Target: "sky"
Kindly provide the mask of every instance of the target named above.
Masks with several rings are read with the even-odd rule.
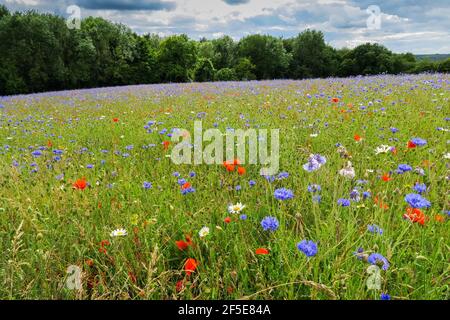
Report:
[[[81,17],[98,16],[128,25],[132,30],[140,34],[147,33],[156,33],[162,36],[185,33],[194,39],[206,38],[213,39],[226,34],[237,40],[247,35],[256,33],[269,34],[286,38],[294,36],[308,28],[320,30],[324,33],[326,42],[337,48],[347,47],[351,48],[366,42],[377,42],[398,53],[411,52],[415,54],[450,53],[450,0],[291,0],[71,0],[0,0],[0,4],[5,4],[11,11],[32,9],[42,12],[49,12],[68,17],[67,8],[73,4],[80,8]]]

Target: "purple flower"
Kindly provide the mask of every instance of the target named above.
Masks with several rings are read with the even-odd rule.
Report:
[[[284,188],[279,188],[274,191],[274,195],[276,199],[281,200],[285,200],[292,199],[294,195],[292,191],[288,189]]]
[[[249,186],[252,187],[256,185],[256,182],[254,180],[250,180],[249,182]]]
[[[414,138],[410,140],[417,146],[423,146],[427,144],[427,141],[425,139],[419,138]]]
[[[247,220],[247,215],[246,214],[242,214],[239,216],[240,220]]]
[[[381,229],[378,225],[372,224],[374,225],[369,225],[367,226],[367,230],[371,233],[376,233],[382,235],[383,233],[383,229]]]
[[[289,177],[289,173],[287,172],[282,172],[278,174],[277,179],[278,180],[280,180],[285,179]]]
[[[143,184],[143,188],[145,189],[149,189],[152,188],[152,184],[149,182],[145,181]]]
[[[182,187],[181,192],[184,196],[185,195],[189,193],[194,193],[196,190],[192,187],[187,187],[189,188],[185,188],[183,189]]]
[[[358,190],[357,189],[353,189],[350,193],[350,200],[355,202],[359,202],[360,200],[360,194]]]
[[[318,251],[317,244],[311,240],[303,240],[297,244],[297,246],[298,250],[302,252],[308,257],[312,257],[316,255]]]
[[[380,300],[391,300],[391,296],[389,294],[385,293],[381,293],[380,298]]]
[[[261,221],[261,226],[263,227],[264,231],[269,231],[273,232],[277,230],[279,226],[279,222],[278,221],[275,217],[267,216]]]
[[[34,157],[39,157],[43,154],[42,153],[40,150],[36,150],[31,153],[33,156]]]
[[[308,185],[307,189],[309,193],[310,192],[313,193],[321,191],[321,186],[316,184],[311,184],[313,185]]]
[[[427,188],[426,184],[422,183],[416,183],[413,188],[414,190],[420,194],[425,193],[427,189]]]
[[[310,155],[310,156],[307,163],[303,165],[304,170],[310,172],[318,170],[320,167],[326,163],[326,158],[320,155],[321,154],[316,154],[314,155]]]
[[[426,199],[421,196],[422,195],[412,193],[406,195],[405,200],[412,208],[427,208],[431,206],[431,203]]]
[[[401,174],[405,172],[412,171],[412,167],[410,165],[406,164],[401,164],[398,166],[398,170],[397,172]]]
[[[367,261],[371,264],[373,265],[377,265],[382,266],[382,270],[386,270],[388,269],[390,265],[386,258],[385,257],[378,253],[374,253],[370,254]]]
[[[350,206],[350,200],[342,198],[341,198],[337,200],[338,205],[339,205],[343,207],[347,207]]]

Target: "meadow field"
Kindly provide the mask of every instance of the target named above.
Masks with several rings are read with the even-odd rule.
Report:
[[[378,76],[295,81],[290,80],[146,85],[67,91],[0,97],[0,298],[7,299],[390,299],[450,299],[450,195],[450,111],[448,74],[422,74],[418,75]],[[203,128],[218,128],[225,136],[238,129],[279,129],[279,171],[271,175],[260,175],[261,166],[236,157],[219,164],[174,164],[171,155],[174,147],[173,134],[181,128],[192,130],[196,121],[202,121]]]

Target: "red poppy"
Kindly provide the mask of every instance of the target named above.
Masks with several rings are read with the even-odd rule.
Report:
[[[49,148],[53,146],[52,141],[50,140],[48,140],[47,145]]]
[[[130,280],[134,283],[138,282],[137,281],[137,278],[135,274],[133,272],[129,271],[128,273]]]
[[[186,237],[185,238],[188,245],[193,245],[193,243],[190,235],[186,235]]]
[[[162,142],[164,150],[167,150],[170,144],[170,141],[163,141],[163,144]]]
[[[226,165],[226,170],[229,172],[233,172],[235,168],[235,166],[230,164]]]
[[[239,175],[244,175],[246,173],[246,169],[243,167],[238,167],[238,171],[237,169]]]
[[[85,262],[87,266],[92,267],[94,265],[94,261],[91,259],[87,259]]]
[[[408,219],[414,223],[418,223],[422,225],[424,225],[425,221],[425,216],[423,212],[420,209],[416,208],[412,208],[410,207],[406,209],[407,213],[402,216],[406,219]]]
[[[113,122],[117,123],[118,121],[119,123],[119,118],[113,118]]]
[[[186,241],[182,240],[180,240],[175,242],[179,250],[183,251],[183,250],[187,249],[189,245]]]
[[[236,165],[240,165],[241,164],[240,160],[236,158],[235,160],[234,158],[233,164]]]
[[[191,184],[189,182],[187,182],[185,183],[180,187],[184,190],[187,189],[191,187]]]
[[[334,103],[338,103],[340,101],[339,98],[335,98],[337,97],[333,98],[330,100]]]
[[[184,288],[184,282],[183,280],[179,280],[176,284],[176,291],[179,292]]]
[[[390,181],[391,179],[389,175],[388,174],[384,174],[382,177],[382,180],[386,182]]]
[[[194,273],[196,269],[198,264],[196,260],[192,258],[188,258],[185,263],[184,266],[184,270],[187,274],[189,277],[193,271]]]
[[[407,148],[409,149],[416,148],[416,144],[411,141],[408,141]]]
[[[84,190],[86,188],[87,184],[87,182],[84,177],[81,179],[77,179],[73,185],[73,188],[80,190]]]
[[[385,210],[389,209],[389,206],[381,200],[376,196],[374,199],[374,203],[378,205],[380,208]]]
[[[182,251],[186,249],[193,244],[193,243],[190,236],[188,234],[185,238],[186,241],[182,240],[175,241],[176,245],[177,245],[178,249]]]
[[[226,217],[224,220],[225,223],[230,223],[231,222],[231,218],[230,217]]]
[[[354,139],[357,143],[358,142],[363,138],[357,134],[354,135]]]
[[[259,248],[255,250],[255,253],[258,255],[265,255],[269,254],[269,250],[268,250],[264,248]]]

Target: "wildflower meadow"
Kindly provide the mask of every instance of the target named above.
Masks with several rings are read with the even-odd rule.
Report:
[[[67,91],[0,97],[0,297],[4,299],[281,299],[371,299],[449,299],[450,262],[450,187],[450,131],[449,74],[387,75],[295,81],[290,80],[143,85]],[[238,131],[254,130],[257,142],[267,144],[267,163],[260,162],[261,150],[250,148],[250,135],[225,146],[225,138]],[[195,122],[201,122],[203,130],[215,129],[215,140],[194,132]],[[244,153],[230,157],[228,151],[247,146]],[[216,161],[207,164],[204,155],[210,151]],[[273,172],[261,170],[270,163],[278,163]],[[249,161],[251,151],[259,150],[256,162]],[[186,157],[184,162],[173,161],[176,152]],[[196,152],[204,161],[194,161]]]

